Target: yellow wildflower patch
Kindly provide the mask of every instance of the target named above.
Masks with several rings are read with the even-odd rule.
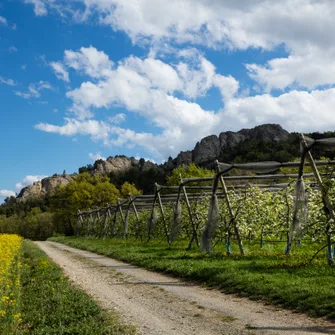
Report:
[[[23,239],[19,235],[4,234],[0,234],[0,292],[1,296],[0,303],[0,332],[5,333],[9,333],[14,330],[21,321],[21,314],[17,312],[19,311],[20,275],[20,270],[21,265],[18,258],[21,245]]]

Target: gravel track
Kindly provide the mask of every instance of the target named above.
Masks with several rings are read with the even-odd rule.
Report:
[[[246,334],[252,335],[261,334],[296,335],[311,334],[335,334],[335,324],[321,319],[313,319],[303,314],[292,312],[232,295],[227,295],[215,290],[206,289],[194,284],[161,274],[148,271],[120,261],[89,252],[77,249],[58,243],[48,242],[35,242],[47,255],[61,267],[69,278],[97,300],[103,308],[117,312],[124,323],[136,325],[142,335],[150,335],[167,334],[172,335],[193,334],[202,335],[227,334],[231,335]]]

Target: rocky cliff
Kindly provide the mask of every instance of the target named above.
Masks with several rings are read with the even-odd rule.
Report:
[[[262,143],[273,142],[286,141],[290,134],[279,125],[273,124],[266,124],[250,129],[243,129],[237,132],[228,131],[220,133],[219,136],[215,135],[211,135],[204,138],[196,144],[194,149],[189,151],[180,152],[176,158],[170,159],[165,163],[159,166],[149,161],[142,159],[139,160],[120,155],[121,156],[110,157],[105,160],[99,160],[94,163],[94,166],[90,165],[90,168],[84,168],[88,171],[93,174],[109,175],[111,173],[126,172],[135,167],[140,171],[144,171],[152,168],[163,169],[167,175],[172,169],[183,164],[188,165],[192,163],[205,167],[212,163],[216,159],[223,158],[225,153],[233,150],[242,143],[248,140],[258,141]],[[52,194],[59,185],[67,185],[76,175],[57,175],[52,177],[48,177],[23,189],[17,197],[23,200],[33,198],[42,197],[46,194]]]
[[[192,151],[182,152],[179,154],[175,160],[175,165],[178,166],[183,164],[188,165],[193,162],[198,165],[202,166],[214,161],[215,159],[219,159],[226,152],[232,150],[244,141],[249,140],[259,141],[265,143],[275,141],[273,142],[285,141],[288,139],[289,133],[279,125],[275,124],[264,124],[251,129],[243,129],[237,132],[228,131],[220,133],[219,136],[213,135],[207,136],[197,143]]]
[[[71,181],[72,181],[75,175],[55,175],[53,176],[45,178],[40,181],[34,182],[33,184],[26,187],[21,190],[17,198],[18,198],[24,201],[28,199],[36,198],[40,198],[48,194],[53,194],[58,186],[63,185],[67,185]]]

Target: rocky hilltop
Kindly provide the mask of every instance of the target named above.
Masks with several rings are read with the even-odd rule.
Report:
[[[196,144],[193,150],[180,152],[175,159],[170,158],[167,162],[161,165],[157,165],[149,161],[142,159],[138,160],[132,157],[120,156],[110,157],[105,160],[98,160],[93,164],[83,170],[94,174],[107,175],[120,173],[124,173],[136,167],[141,172],[151,169],[162,169],[166,175],[173,169],[183,164],[187,165],[194,163],[200,166],[205,167],[209,166],[216,159],[221,159],[225,153],[230,152],[243,143],[248,140],[258,141],[262,143],[286,141],[290,134],[279,125],[273,124],[264,124],[251,129],[243,129],[237,132],[228,131],[220,133],[219,136],[215,135],[211,135],[204,138]],[[22,189],[18,197],[23,200],[34,198],[42,197],[47,194],[52,194],[59,185],[67,185],[76,175],[67,175],[63,174],[45,178],[42,180]]]
[[[220,159],[225,152],[233,150],[240,144],[247,140],[251,140],[263,142],[273,142],[286,141],[288,138],[290,133],[283,129],[280,125],[274,124],[264,124],[251,129],[243,129],[237,132],[228,131],[220,133],[219,136],[213,135],[207,136],[197,143],[192,151],[187,151],[179,153],[175,160],[175,165],[179,166],[183,164],[187,165],[191,163],[202,166],[212,162],[216,159]]]
[[[40,181],[34,182],[33,184],[26,187],[22,189],[17,197],[18,198],[24,201],[28,199],[36,198],[40,198],[48,194],[53,194],[57,187],[62,185],[66,185],[73,180],[75,175],[56,175],[44,178]]]

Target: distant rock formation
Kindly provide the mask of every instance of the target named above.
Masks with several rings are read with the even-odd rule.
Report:
[[[108,174],[112,172],[116,172],[129,170],[132,166],[135,166],[139,164],[139,161],[133,157],[131,158],[124,156],[117,156],[115,157],[108,157],[107,160],[100,160],[95,163],[95,167],[93,171],[94,174],[100,174],[104,175]]]
[[[142,159],[138,160],[132,157],[131,158],[121,155],[113,157],[108,157],[107,160],[97,160],[90,168],[89,172],[95,175],[108,175],[112,173],[126,172],[132,168],[137,167],[142,171],[153,168],[162,168],[167,173],[178,166],[185,165],[195,164],[203,167],[210,167],[214,160],[219,159],[224,153],[234,149],[241,143],[247,140],[254,140],[262,142],[275,142],[287,140],[290,134],[279,125],[275,124],[264,124],[251,129],[243,129],[237,132],[228,131],[220,133],[219,136],[211,135],[204,138],[196,144],[194,149],[190,151],[181,151],[174,160],[170,157],[167,162],[159,166],[149,161]],[[64,170],[63,175],[58,175],[46,178],[22,189],[17,198],[24,200],[31,198],[35,198],[42,197],[47,194],[52,194],[59,185],[67,185],[76,175],[66,175]]]
[[[251,129],[243,129],[237,132],[228,131],[220,133],[219,136],[211,135],[204,138],[196,144],[194,150],[180,153],[175,160],[175,166],[179,166],[183,164],[188,165],[194,163],[201,166],[220,158],[221,155],[226,151],[234,149],[240,143],[248,139],[264,142],[277,141],[284,141],[288,139],[289,133],[279,125],[275,124],[264,124]]]
[[[23,201],[34,198],[34,199],[43,197],[47,194],[53,194],[58,186],[62,185],[66,185],[74,179],[75,175],[66,175],[56,175],[42,179],[41,181],[34,182],[33,184],[26,187],[21,190],[17,198]]]

